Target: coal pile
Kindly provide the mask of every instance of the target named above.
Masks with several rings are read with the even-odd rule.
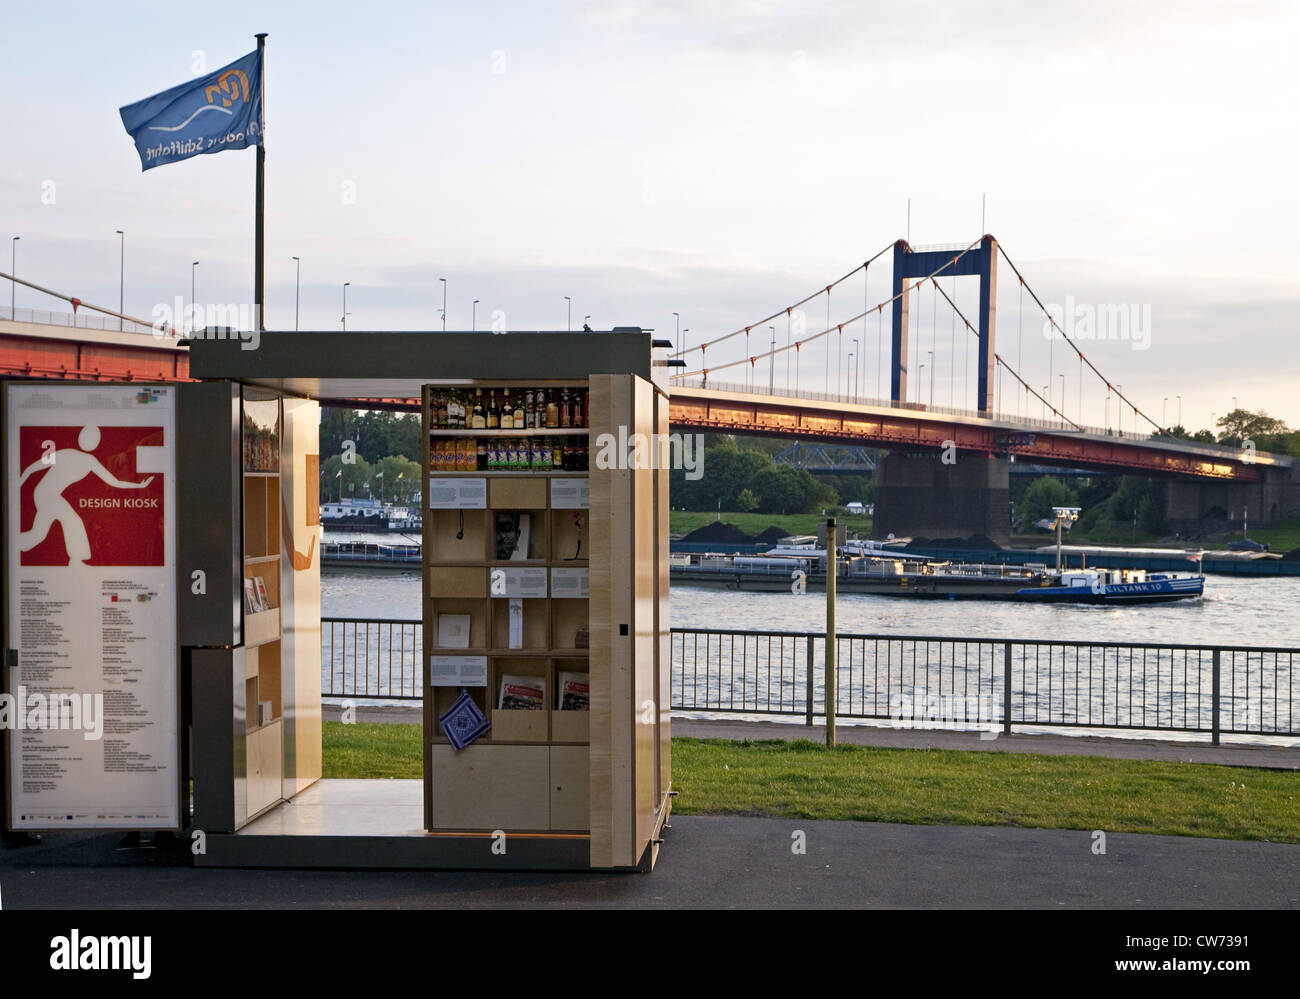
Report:
[[[707,524],[684,536],[681,540],[685,542],[696,543],[720,543],[751,544],[752,540],[749,534],[734,525],[715,521]]]

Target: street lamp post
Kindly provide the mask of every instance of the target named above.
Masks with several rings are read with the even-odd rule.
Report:
[[[343,303],[342,326],[343,331],[346,331],[346,320],[348,313],[346,306],[347,290],[351,282],[344,282],[342,288]]]
[[[300,259],[297,255],[292,257],[296,264],[295,291],[295,331],[299,331],[299,313],[300,291]]]
[[[11,241],[11,275],[16,278],[16,243],[20,240],[20,236],[14,235]],[[16,321],[15,303],[16,299],[16,281],[11,281],[11,320]]]
[[[1167,407],[1168,397],[1164,397],[1162,403],[1162,428],[1167,429]]]
[[[566,295],[564,298],[566,302],[566,331],[571,331],[571,297]]]
[[[850,351],[847,356],[848,366],[848,379],[851,385],[853,375],[854,367],[856,363],[855,351]]]
[[[476,332],[476,308],[480,301],[481,300],[475,299],[472,303],[472,332]]]
[[[123,320],[120,314],[124,312],[124,231],[119,229],[114,232],[120,236],[120,273],[119,296],[119,330],[123,329]]]
[[[1176,399],[1178,403],[1178,424],[1180,428],[1182,427],[1181,412],[1181,395],[1177,395]]]
[[[191,332],[195,331],[194,327],[196,318],[196,294],[195,290],[196,284],[196,269],[200,261],[193,261],[191,266],[192,268],[191,294]]]
[[[447,290],[447,282],[446,278],[438,278],[442,285],[443,297],[441,315],[442,331],[446,332],[446,312]]]

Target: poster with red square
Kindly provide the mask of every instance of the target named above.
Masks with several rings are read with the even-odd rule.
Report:
[[[17,540],[21,566],[163,566],[165,562],[164,474],[152,472],[149,456],[160,453],[140,450],[164,447],[164,429],[160,426],[88,426],[19,426],[19,505],[20,534]]]

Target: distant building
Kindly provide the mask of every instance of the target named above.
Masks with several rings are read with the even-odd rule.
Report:
[[[854,515],[862,515],[868,512],[866,507],[861,501],[853,501],[846,504],[845,509],[847,514]]]

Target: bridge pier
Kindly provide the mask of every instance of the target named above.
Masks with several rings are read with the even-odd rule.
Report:
[[[976,534],[984,535],[1003,547],[1010,542],[1009,463],[1007,459],[967,453],[948,453],[955,461],[944,462],[944,452],[928,453],[892,453],[876,463],[873,535],[880,540],[890,535],[935,538],[966,538]]]
[[[1248,511],[1248,526],[1266,527],[1300,514],[1300,465],[1290,467],[1261,467],[1261,479],[1257,482],[1214,481],[1181,479],[1165,480],[1163,484],[1166,517],[1171,531],[1194,536],[1231,530],[1238,532],[1242,529],[1243,511]]]

